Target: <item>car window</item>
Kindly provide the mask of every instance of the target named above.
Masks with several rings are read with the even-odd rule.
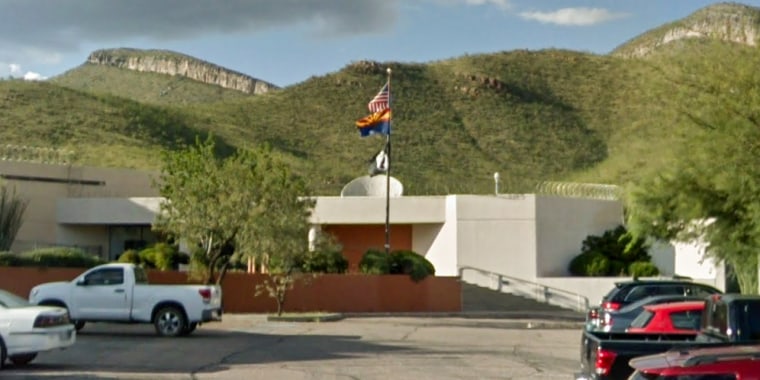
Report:
[[[693,296],[700,297],[704,298],[710,295],[720,293],[720,291],[709,287],[696,285],[693,285],[687,288],[688,295]]]
[[[648,310],[644,310],[634,319],[630,325],[631,328],[641,328],[647,326],[650,321],[654,315],[654,313],[653,312]]]
[[[740,332],[743,338],[747,340],[760,340],[760,318],[756,317],[760,314],[760,306],[755,302],[745,303],[741,308],[742,312],[738,313],[739,317],[744,319],[742,325],[745,326],[747,331],[742,331]]]
[[[626,296],[625,295],[624,301],[629,303],[637,301],[649,297],[654,296],[658,294],[657,290],[658,289],[654,286],[641,285],[643,286],[637,286],[630,290]]]
[[[686,294],[685,287],[684,285],[665,285],[667,286],[663,286],[659,287],[659,294],[666,295],[684,295]]]
[[[727,335],[728,321],[728,305],[724,302],[716,301],[711,303],[708,305],[707,319],[702,321],[702,328],[709,331],[714,334]]]
[[[86,275],[85,279],[85,283],[90,286],[107,285],[116,285],[123,284],[124,281],[123,270],[122,268],[104,268],[92,272]]]
[[[699,329],[701,321],[701,311],[688,310],[686,311],[673,312],[670,315],[671,322],[674,328],[679,329],[695,330]]]
[[[0,289],[0,308],[17,308],[30,306],[31,304],[26,300],[9,292]]]

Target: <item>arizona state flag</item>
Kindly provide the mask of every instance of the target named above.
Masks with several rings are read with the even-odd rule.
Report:
[[[359,130],[361,137],[366,137],[375,134],[390,135],[390,127],[391,111],[389,108],[385,108],[368,116],[356,121],[356,125]]]

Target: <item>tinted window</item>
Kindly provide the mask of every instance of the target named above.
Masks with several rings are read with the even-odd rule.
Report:
[[[88,285],[114,285],[123,284],[124,281],[123,276],[123,268],[104,268],[90,273],[85,277],[85,283]]]
[[[740,307],[738,315],[740,322],[739,330],[744,340],[760,340],[760,318],[757,317],[760,315],[760,305],[755,302],[746,303]]]
[[[685,287],[684,285],[668,285],[660,287],[659,288],[659,294],[666,295],[684,295],[686,294]]]
[[[701,311],[681,311],[679,312],[674,312],[670,314],[671,321],[674,328],[679,329],[698,330],[701,322]]]
[[[643,285],[641,286],[636,286],[625,296],[624,301],[629,303],[637,301],[648,297],[658,295],[657,288],[654,286],[647,286]]]
[[[707,320],[702,321],[702,325],[705,330],[708,330],[714,334],[727,335],[728,321],[728,315],[726,302],[716,301],[708,304],[709,309],[707,314]]]
[[[715,289],[710,287],[697,285],[693,285],[687,288],[688,295],[699,297],[703,298],[713,294],[717,294],[721,292],[717,289]]]
[[[644,310],[634,319],[630,326],[630,327],[635,328],[641,328],[647,326],[654,314],[653,312],[646,310]]]

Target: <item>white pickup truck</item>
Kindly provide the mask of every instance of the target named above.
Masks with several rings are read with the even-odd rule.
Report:
[[[29,300],[33,304],[63,307],[68,309],[71,318],[78,330],[82,328],[85,322],[153,323],[157,334],[161,336],[180,336],[190,334],[201,323],[221,320],[222,312],[221,302],[222,292],[220,286],[190,285],[149,285],[146,272],[140,267],[132,264],[114,263],[97,266],[87,271],[70,282],[52,282],[36,286],[30,291]]]

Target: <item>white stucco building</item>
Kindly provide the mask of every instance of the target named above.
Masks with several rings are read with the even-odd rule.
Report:
[[[582,242],[588,235],[598,235],[623,223],[623,207],[620,201],[525,194],[505,195],[403,196],[390,198],[391,249],[409,249],[423,255],[434,264],[437,276],[461,276],[464,280],[570,307],[583,308],[588,302],[595,303],[619,278],[584,278],[570,277],[567,269],[570,261],[580,252]],[[91,168],[21,162],[0,161],[0,176],[30,201],[25,220],[13,249],[17,251],[53,245],[70,245],[82,247],[107,259],[114,259],[126,249],[142,247],[156,240],[151,228],[161,201],[152,185],[156,173],[117,169]],[[385,197],[328,197],[318,197],[311,221],[322,231],[334,235],[343,246],[343,253],[350,261],[350,270],[355,270],[361,255],[369,248],[382,249],[385,241]],[[684,255],[663,249],[654,255],[655,261],[665,274],[691,275],[714,285],[721,279],[711,263],[693,264],[699,251],[682,248]]]

